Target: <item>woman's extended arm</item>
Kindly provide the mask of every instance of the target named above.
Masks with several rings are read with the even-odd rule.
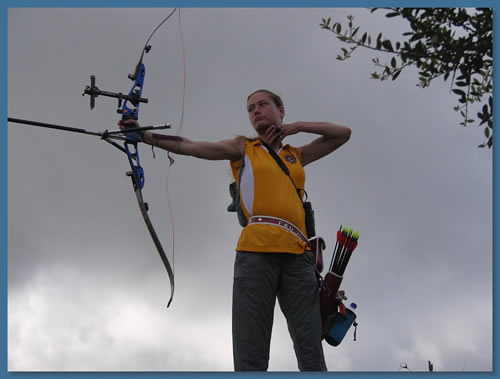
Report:
[[[143,139],[143,142],[147,143],[156,147],[161,148],[176,154],[185,155],[208,160],[236,160],[241,159],[243,150],[243,140],[239,138],[224,140],[217,142],[192,141],[184,137],[175,137],[165,136],[149,132],[145,132]]]
[[[185,155],[208,160],[236,160],[241,159],[244,149],[244,139],[240,138],[218,141],[220,142],[203,142],[193,141],[183,137],[163,135],[146,131],[143,136],[142,141],[143,142],[168,151],[178,154]],[[122,130],[128,127],[136,128],[140,126],[136,120],[118,121],[118,124]]]

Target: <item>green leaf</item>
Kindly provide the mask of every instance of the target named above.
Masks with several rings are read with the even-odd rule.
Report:
[[[392,52],[393,50],[392,44],[391,41],[386,39],[382,42],[382,46],[386,49]]]
[[[342,28],[340,23],[339,22],[336,26],[336,31],[337,33],[341,33]]]
[[[394,69],[397,65],[397,61],[395,57],[394,56],[391,60],[391,65]]]

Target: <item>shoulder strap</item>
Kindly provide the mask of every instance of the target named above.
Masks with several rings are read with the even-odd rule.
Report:
[[[295,184],[292,177],[291,178],[289,170],[288,168],[284,163],[279,156],[269,144],[262,140],[260,140],[261,142],[266,148],[270,154],[272,156],[279,166],[283,171],[290,179],[296,190],[300,200],[301,200],[302,203],[304,201],[300,193],[301,189],[298,188]],[[307,195],[306,191],[303,189],[305,195],[307,200]]]
[[[290,175],[289,170],[278,155],[271,146],[262,140],[261,141],[261,142],[266,148],[270,154],[274,159],[280,167],[285,173],[285,174],[291,178]]]

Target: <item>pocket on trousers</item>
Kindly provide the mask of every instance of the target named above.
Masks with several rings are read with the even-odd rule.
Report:
[[[251,275],[247,266],[249,263],[249,257],[248,255],[253,253],[241,252],[237,252],[235,260],[233,284],[233,310],[236,312],[241,312],[245,310],[247,299],[253,295],[251,294],[256,292],[256,288],[255,280],[252,280]]]
[[[315,266],[315,259],[314,254],[309,250],[307,250],[302,254],[304,259],[307,263],[312,265]]]

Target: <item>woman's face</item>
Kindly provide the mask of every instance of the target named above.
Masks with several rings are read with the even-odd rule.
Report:
[[[250,122],[258,134],[263,134],[270,125],[274,125],[279,126],[284,115],[284,106],[279,107],[273,102],[269,94],[262,92],[257,92],[250,97],[247,104],[247,109]]]

